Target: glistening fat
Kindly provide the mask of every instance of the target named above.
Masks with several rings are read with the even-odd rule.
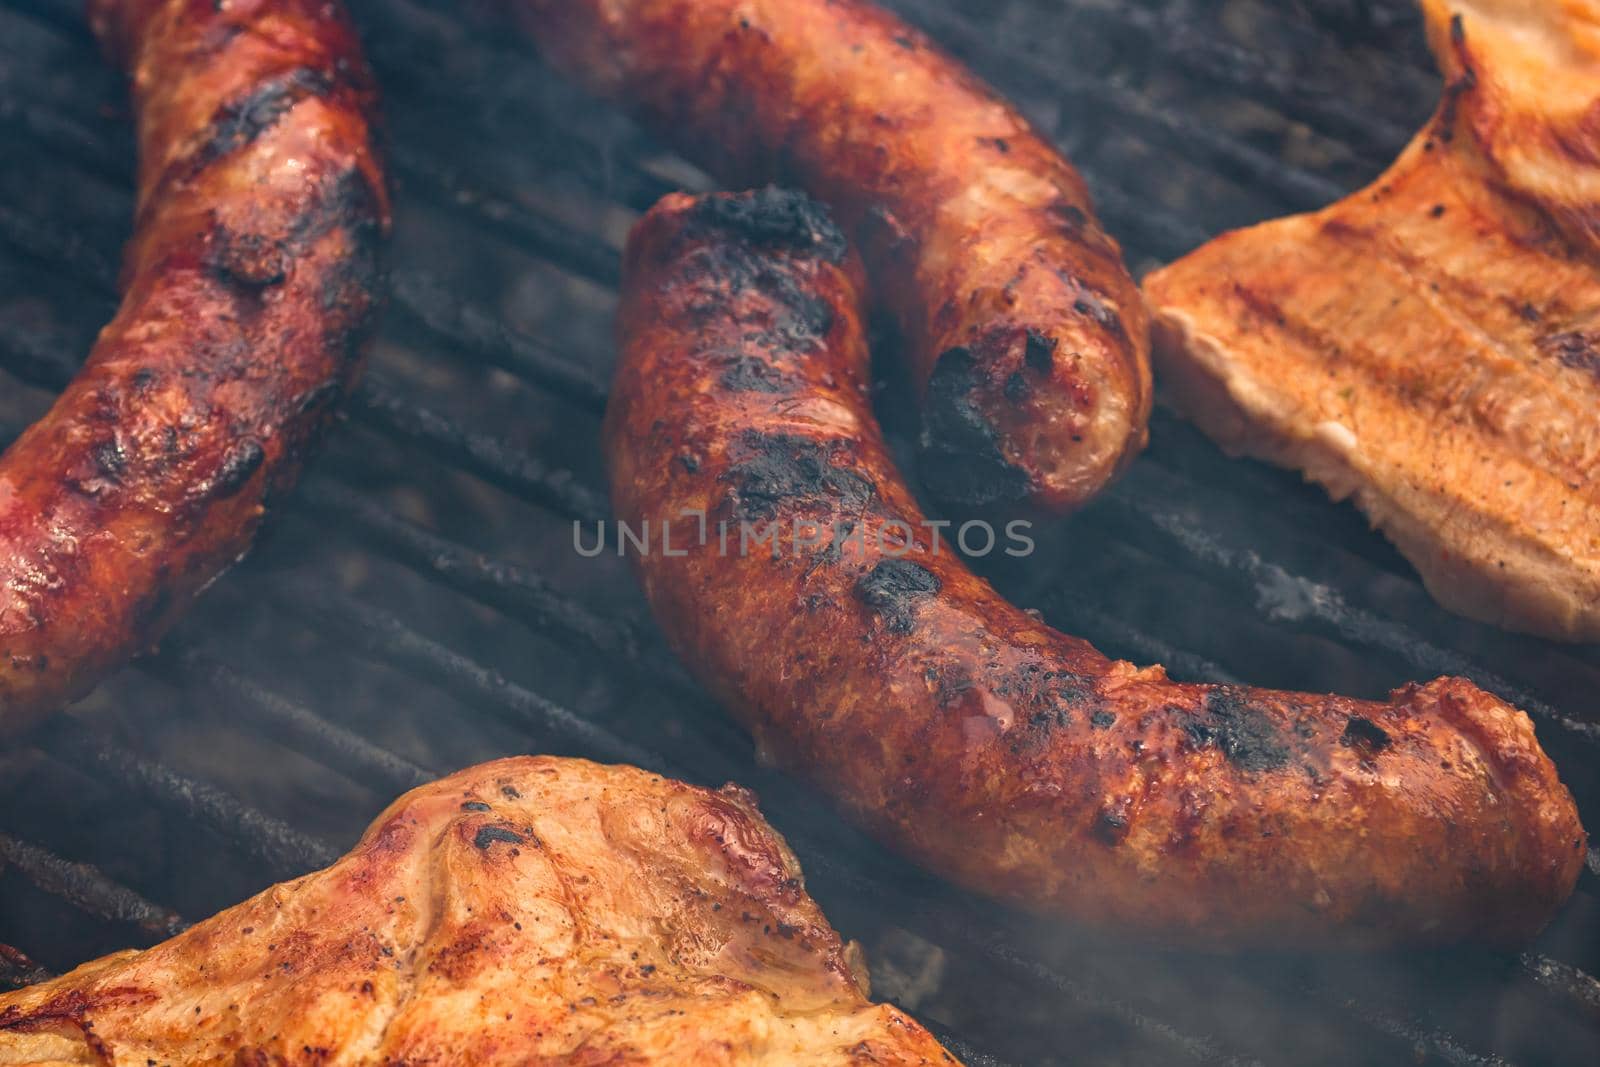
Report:
[[[816,783],[871,832],[920,863],[978,892],[1086,925],[1167,944],[1351,947],[1477,939],[1510,946],[1537,932],[1574,887],[1586,849],[1575,806],[1523,713],[1459,678],[1403,687],[1385,702],[1171,681],[1161,668],[1118,663],[1006,602],[950,552],[921,535],[903,556],[884,550],[876,533],[893,521],[921,531],[923,518],[893,465],[871,411],[857,287],[842,237],[819,207],[801,196],[774,191],[738,196],[668,197],[634,230],[625,259],[620,360],[604,435],[618,519],[683,522],[671,539],[688,553],[634,556],[665,637],[779,763]],[[842,543],[743,554],[695,544],[696,519],[678,516],[702,511],[710,522],[775,521],[783,538],[796,520],[835,529],[857,524],[868,535]]]
[[[1061,512],[1083,504],[1120,472],[1145,444],[1151,392],[1146,312],[1115,243],[1097,223],[1084,182],[1068,162],[1010,106],[917,30],[862,0],[495,0],[518,20],[550,62],[599,94],[623,101],[650,125],[728,184],[742,186],[773,180],[798,185],[829,204],[862,248],[877,296],[900,323],[909,370],[923,396],[923,438],[918,474],[936,497],[963,510]]]
[[[49,411],[0,458],[0,731],[15,731],[90,689],[101,676],[157,640],[202,588],[247,548],[270,496],[290,486],[315,437],[359,370],[381,283],[380,248],[388,223],[386,180],[373,140],[375,97],[356,39],[340,5],[322,0],[243,0],[222,4],[167,0],[91,0],[90,17],[96,34],[130,73],[139,144],[139,191],[135,232],[125,250],[123,301],[79,374]]]

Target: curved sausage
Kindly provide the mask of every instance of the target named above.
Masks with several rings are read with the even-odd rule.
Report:
[[[135,232],[125,251],[124,298],[83,368],[49,412],[0,457],[0,731],[16,730],[87,690],[104,674],[148,646],[172,623],[195,594],[246,549],[269,497],[290,485],[317,431],[357,374],[380,283],[379,246],[389,216],[384,176],[372,140],[374,96],[353,31],[338,4],[317,0],[92,0],[89,13],[97,35],[130,71],[139,138],[139,191]]]
[[[515,14],[550,62],[602,95],[626,101],[641,118],[728,184],[741,187],[772,180],[800,186],[829,204],[861,247],[879,298],[900,322],[907,364],[924,400],[920,476],[935,497],[963,509],[1062,512],[1085,503],[1143,448],[1152,397],[1146,312],[1114,241],[1098,226],[1082,178],[1018,113],[915,29],[861,0],[498,0]]]
[[[617,519],[655,531],[647,553],[632,553],[666,638],[778,762],[817,783],[868,829],[916,861],[969,888],[1039,911],[1169,944],[1345,947],[1476,939],[1512,945],[1534,934],[1574,887],[1586,845],[1575,807],[1524,714],[1459,678],[1403,687],[1381,702],[1170,681],[1161,668],[1118,663],[1005,602],[942,542],[938,547],[892,463],[870,409],[857,294],[840,235],[807,199],[774,191],[740,196],[668,197],[635,230],[627,250],[619,368],[604,433]]]

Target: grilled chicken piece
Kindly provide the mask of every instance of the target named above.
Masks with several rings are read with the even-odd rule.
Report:
[[[1423,0],[1431,41],[1447,80],[1445,96],[1433,119],[1377,183],[1324,210],[1227,234],[1147,279],[1145,292],[1157,315],[1160,368],[1172,401],[1226,448],[1301,469],[1337,498],[1351,497],[1417,567],[1431,593],[1446,606],[1471,617],[1564,640],[1600,639],[1600,207],[1600,0]]]
[[[796,860],[744,791],[732,786],[713,792],[632,769],[566,759],[523,757],[483,764],[410,792],[382,814],[351,853],[328,869],[276,886],[154,948],[113,954],[46,983],[0,998],[0,1064],[339,1064],[877,1064],[955,1064],[921,1026],[892,1007],[869,1003],[852,955],[804,890]]]

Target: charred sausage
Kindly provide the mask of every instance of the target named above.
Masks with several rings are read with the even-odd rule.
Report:
[[[1511,945],[1534,934],[1575,886],[1586,844],[1575,808],[1525,714],[1458,678],[1400,688],[1385,702],[1170,681],[1161,668],[1116,662],[1004,601],[932,535],[893,465],[870,409],[856,286],[839,232],[802,196],[771,191],[748,196],[668,197],[635,229],[626,254],[619,365],[604,434],[617,519],[654,528],[648,552],[633,552],[654,611],[674,648],[755,735],[762,751],[816,783],[872,832],[918,862],[976,891],[1098,928],[1198,945],[1359,946],[1475,939]]]
[[[772,180],[798,185],[829,204],[862,249],[879,298],[900,322],[908,367],[923,396],[924,433],[918,474],[935,497],[963,509],[1065,512],[1092,497],[1144,447],[1151,397],[1146,313],[1115,242],[1100,228],[1081,177],[1020,115],[917,30],[861,0],[505,0],[549,60],[600,94],[627,102],[648,124],[732,186],[742,187]]]
[[[325,0],[92,0],[89,13],[96,33],[130,72],[140,142],[136,230],[125,252],[123,301],[79,374],[45,416],[22,435],[0,461],[0,730],[15,730],[89,689],[103,674],[155,641],[199,590],[246,549],[269,496],[289,486],[314,437],[357,372],[380,286],[379,248],[388,213],[385,180],[372,139],[374,97],[355,36],[339,5]]]

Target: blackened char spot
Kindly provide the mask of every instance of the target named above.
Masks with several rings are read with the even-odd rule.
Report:
[[[290,235],[294,246],[303,249],[333,229],[343,230],[346,239],[342,254],[334,260],[320,278],[319,304],[332,318],[331,335],[326,342],[330,350],[341,352],[348,363],[359,360],[379,306],[379,295],[387,288],[384,258],[382,199],[364,170],[354,165],[337,175],[295,222]]]
[[[1008,376],[1004,389],[1004,394],[1007,400],[1014,405],[1021,405],[1027,400],[1031,393],[1031,388],[1023,374],[1019,371]]]
[[[974,395],[978,386],[975,357],[969,348],[958,346],[941,353],[929,380],[920,448],[919,472],[929,491],[941,500],[970,508],[1019,501],[1027,495],[1031,484],[1027,473],[1008,461],[999,448],[997,432],[978,405]]]
[[[1049,372],[1052,368],[1058,340],[1030,326],[1026,332],[1024,355],[1024,361],[1029,368],[1041,374]]]
[[[978,688],[978,682],[969,668],[958,662],[936,667],[927,668],[924,672],[924,679],[930,686],[937,705],[942,709],[951,709],[959,706],[967,700],[967,695]]]
[[[1125,799],[1120,799],[1104,806],[1098,814],[1094,826],[1095,836],[1105,844],[1116,845],[1126,838],[1131,819],[1131,802]]]
[[[846,251],[845,238],[824,207],[801,192],[769,186],[756,191],[738,194],[713,194],[700,197],[690,210],[689,217],[692,223],[729,232],[757,247],[774,248],[813,254],[833,263],[842,262]]]
[[[691,276],[727,290],[709,291],[687,309],[699,325],[733,315],[734,320],[747,328],[740,340],[749,345],[781,354],[813,352],[832,329],[836,318],[831,304],[813,288],[804,270],[759,248],[731,240],[702,241],[694,247]],[[759,293],[765,300],[729,302],[728,296],[737,297],[750,292]]]
[[[1371,720],[1361,716],[1351,716],[1340,738],[1340,745],[1358,749],[1368,756],[1375,755],[1391,746],[1392,740],[1388,733]]]
[[[352,235],[354,245],[361,247],[370,241],[375,247],[380,227],[381,201],[366,172],[359,166],[351,165],[328,180],[289,227],[290,244],[296,247],[304,247],[319,237],[337,228],[343,228]]]
[[[234,447],[226,456],[210,484],[210,496],[215,499],[226,498],[238,492],[261,466],[265,457],[264,450],[258,441],[246,439]]]
[[[119,481],[127,462],[127,455],[117,440],[111,439],[96,444],[91,451],[94,463],[101,476],[114,483]]]
[[[500,842],[516,844],[523,844],[527,842],[523,836],[512,830],[503,827],[493,826],[486,826],[479,829],[474,836],[474,846],[480,850],[487,850],[493,842]]]
[[[1047,732],[1053,728],[1067,726],[1071,720],[1070,712],[1064,707],[1037,710],[1031,714],[1028,721],[1030,726],[1042,732]]]
[[[462,811],[477,812],[488,812],[492,810],[489,805],[480,801],[465,801],[460,806]]]
[[[908,634],[914,629],[916,610],[921,602],[936,595],[942,586],[937,576],[918,563],[902,559],[885,559],[876,564],[869,573],[858,580],[855,586],[855,594],[881,618],[889,631],[900,634]]]
[[[203,262],[214,278],[223,283],[249,289],[260,289],[281,283],[286,278],[288,255],[283,241],[267,235],[241,232],[219,225],[210,232]]]
[[[1093,713],[1090,718],[1091,725],[1095,728],[1100,729],[1105,729],[1110,727],[1116,720],[1116,715],[1110,711],[1101,710]]]
[[[746,334],[744,340],[752,344],[780,352],[812,352],[833,327],[834,315],[832,307],[824,298],[806,291],[795,282],[788,272],[780,270],[765,271],[760,283],[781,307],[770,325]]]
[[[823,499],[845,510],[858,511],[873,499],[877,488],[857,471],[834,465],[827,442],[793,435],[744,431],[739,438],[739,458],[721,478],[733,484],[733,511],[741,519],[771,518],[786,502],[797,500],[803,503]]]
[[[1235,766],[1247,771],[1266,771],[1281,768],[1288,760],[1289,750],[1280,731],[1264,711],[1250,703],[1245,692],[1234,687],[1220,687],[1210,691],[1204,699],[1202,714],[1189,717],[1184,728],[1197,746],[1216,745]]]
[[[1600,331],[1569,331],[1543,337],[1537,343],[1537,347],[1547,355],[1557,359],[1562,365],[1575,370],[1585,371],[1600,380]]]
[[[736,352],[725,357],[722,372],[718,379],[721,386],[732,391],[774,393],[790,392],[790,386],[781,370],[768,361],[752,355]]]
[[[296,104],[305,98],[325,96],[332,90],[332,82],[325,73],[309,68],[298,68],[259,85],[247,95],[220,107],[211,120],[207,137],[193,155],[192,169],[196,170],[251,143],[272,127]]]

